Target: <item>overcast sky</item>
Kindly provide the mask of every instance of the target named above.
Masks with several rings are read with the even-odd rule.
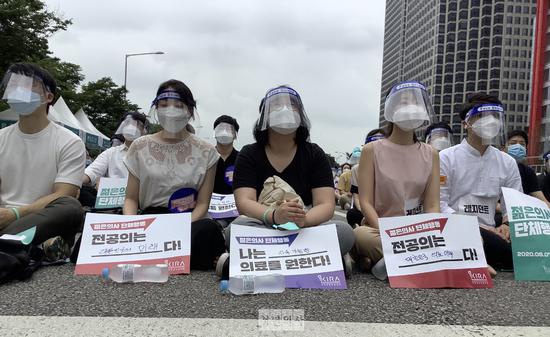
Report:
[[[241,127],[236,144],[237,148],[252,142],[252,126],[258,115],[259,102],[269,88],[282,84],[289,84],[300,93],[307,113],[312,123],[312,142],[318,143],[326,152],[351,151],[354,146],[361,144],[367,132],[378,125],[378,110],[382,61],[385,1],[346,0],[340,1],[318,0],[278,1],[241,0],[225,1],[198,1],[46,0],[48,7],[74,20],[68,31],[58,33],[50,39],[50,47],[56,57],[81,65],[87,83],[108,75],[121,85],[124,81],[124,54],[163,51],[165,55],[129,57],[128,80],[129,99],[140,106],[143,112],[147,112],[159,84],[167,79],[174,78],[185,82],[194,94],[202,127],[197,134],[213,142],[212,122],[222,113],[236,117]]]

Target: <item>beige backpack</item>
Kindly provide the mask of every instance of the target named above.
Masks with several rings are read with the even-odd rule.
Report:
[[[263,189],[260,194],[258,202],[264,205],[269,206],[279,206],[285,201],[298,200],[303,206],[303,202],[299,195],[297,194],[291,186],[278,176],[273,176],[266,179],[263,186]]]

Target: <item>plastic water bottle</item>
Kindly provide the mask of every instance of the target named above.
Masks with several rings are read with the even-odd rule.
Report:
[[[113,282],[121,283],[154,282],[159,283],[167,282],[169,273],[167,264],[142,265],[138,264],[118,264],[111,269],[107,268],[103,268],[102,275],[105,280],[111,279]]]
[[[382,258],[372,267],[371,272],[377,279],[382,280],[386,280],[387,278],[387,272],[384,258]]]
[[[225,281],[220,283],[220,291],[223,293],[228,290],[235,295],[269,293],[282,293],[285,289],[285,279],[284,275],[278,274],[270,274],[268,275],[255,276],[251,275],[238,275],[234,277],[230,277],[229,282]]]

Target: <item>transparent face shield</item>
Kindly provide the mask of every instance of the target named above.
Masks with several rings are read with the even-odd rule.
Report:
[[[145,134],[146,134],[146,129],[144,124],[140,121],[134,120],[132,116],[128,115],[122,122],[119,126],[115,134],[122,134],[127,141],[133,141],[138,138]]]
[[[21,115],[28,115],[35,111],[39,106],[47,103],[46,96],[50,92],[44,84],[42,80],[35,76],[10,72],[8,72],[4,77],[2,82],[0,85],[0,91],[2,94],[2,99],[6,101],[12,110],[13,110]]]
[[[226,145],[232,143],[236,137],[237,134],[232,124],[226,123],[219,123],[214,129],[214,137],[218,143]]]
[[[441,151],[452,146],[452,134],[447,129],[443,128],[434,128],[426,138],[426,142],[436,149],[436,150]]]
[[[418,82],[403,82],[393,87],[386,99],[385,104],[384,115],[386,120],[395,124],[404,131],[411,131],[424,126],[429,125],[434,118],[434,113],[425,86]]]
[[[504,110],[502,106],[498,104],[481,104],[473,108],[467,113],[465,118],[466,128],[471,130],[474,134],[476,136],[481,139],[482,145],[492,145],[498,147],[505,145],[506,142],[505,137],[505,133]]]
[[[162,91],[153,102],[149,115],[155,123],[159,124],[162,126],[165,136],[171,138],[181,138],[181,133],[187,126],[191,118],[191,114],[188,107],[181,99],[181,98],[177,92],[170,90]]]
[[[262,108],[259,124],[261,131],[265,130],[269,128],[281,133],[293,133],[300,125],[310,129],[310,124],[301,101],[300,97],[296,91],[288,87],[279,87],[272,89],[266,94]]]

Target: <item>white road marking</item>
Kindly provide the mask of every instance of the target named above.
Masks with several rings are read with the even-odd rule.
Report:
[[[0,316],[0,329],[2,336],[38,336],[42,337],[49,336],[61,337],[66,336],[111,336],[115,337],[134,336],[252,336],[264,335],[273,336],[366,336],[370,337],[387,336],[449,336],[497,336],[501,337],[514,336],[550,336],[550,327],[477,326],[393,324],[371,323],[305,321],[304,331],[261,331],[258,327],[258,320],[250,319],[169,318],[85,317],[78,317],[60,316],[56,317],[36,316]]]

